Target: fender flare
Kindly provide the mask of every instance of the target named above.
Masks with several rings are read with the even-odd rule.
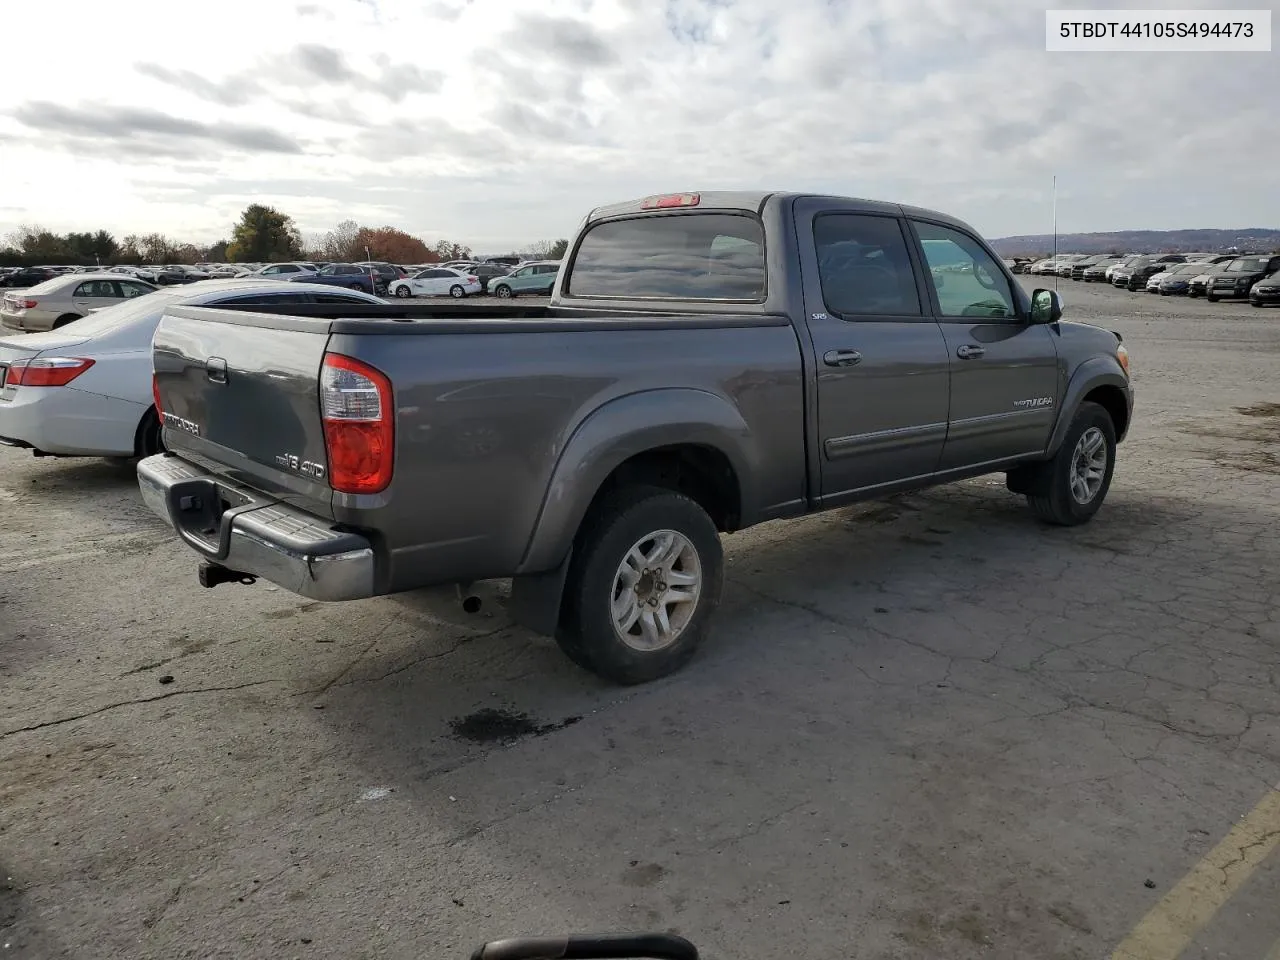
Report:
[[[1110,356],[1092,357],[1082,363],[1071,376],[1065,391],[1058,418],[1046,449],[1046,456],[1051,457],[1057,452],[1073,419],[1084,397],[1099,386],[1114,386],[1131,397],[1131,383],[1116,359]]]
[[[744,520],[757,504],[755,485],[760,457],[753,434],[738,409],[725,397],[703,390],[688,388],[661,388],[633,393],[607,401],[584,418],[571,434],[555,465],[517,575],[533,574],[557,568],[567,555],[590,504],[609,475],[626,460],[650,450],[680,444],[694,444],[716,449],[727,458],[737,476]]]

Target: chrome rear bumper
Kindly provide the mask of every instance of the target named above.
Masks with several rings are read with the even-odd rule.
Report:
[[[374,595],[375,561],[372,545],[361,535],[337,529],[327,521],[216,476],[172,454],[161,454],[143,459],[138,466],[139,487],[146,506],[171,525],[206,562],[265,579],[299,595],[325,602],[358,599]]]

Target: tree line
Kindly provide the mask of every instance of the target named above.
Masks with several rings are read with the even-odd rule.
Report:
[[[126,235],[120,240],[108,231],[56,233],[38,225],[21,225],[0,243],[0,266],[156,264],[210,262],[269,262],[299,260],[342,262],[371,260],[405,264],[442,262],[472,257],[471,246],[445,239],[432,244],[393,226],[369,227],[352,220],[341,221],[331,230],[306,242],[292,217],[270,206],[250,203],[233,227],[229,239],[205,245],[179,241],[160,233]],[[526,251],[511,251],[512,255],[541,259],[559,259],[567,250],[567,239],[539,242]]]

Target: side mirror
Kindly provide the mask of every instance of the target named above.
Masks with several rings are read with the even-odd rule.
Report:
[[[1061,296],[1057,291],[1045,289],[1036,289],[1032,294],[1031,322],[1035,324],[1048,324],[1055,323],[1062,318],[1065,305]]]

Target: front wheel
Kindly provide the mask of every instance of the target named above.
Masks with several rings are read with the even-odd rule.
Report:
[[[1056,455],[1050,460],[1036,466],[1032,486],[1036,492],[1027,494],[1027,501],[1034,514],[1043,521],[1062,526],[1074,526],[1088,522],[1100,508],[1108,492],[1114,469],[1117,445],[1115,428],[1109,413],[1099,404],[1084,401],[1080,406]]]
[[[449,292],[450,296],[456,299],[460,299],[466,296],[464,288],[460,285],[456,284],[450,287]]]
[[[1207,302],[1214,303],[1219,302],[1220,298],[1212,295],[1206,295]]]
[[[567,581],[563,617],[555,639],[574,663],[608,680],[624,685],[652,681],[680,669],[692,658],[704,638],[721,595],[723,580],[723,549],[714,523],[702,507],[685,495],[661,487],[627,487],[606,497],[587,517],[577,539]]]
[[[396,288],[395,293],[396,297],[403,299],[411,298],[412,292],[407,285],[401,285]]]
[[[498,298],[509,299],[513,297],[513,292],[511,288],[504,284],[502,284],[497,286],[494,292]]]

